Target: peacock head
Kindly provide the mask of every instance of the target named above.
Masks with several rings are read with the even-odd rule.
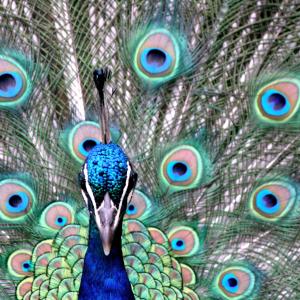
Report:
[[[83,195],[89,210],[91,217],[93,217],[98,228],[102,242],[103,249],[105,254],[109,255],[116,229],[120,226],[127,207],[127,203],[131,196],[131,193],[137,181],[137,173],[135,173],[126,155],[120,147],[112,142],[108,144],[98,144],[92,149],[86,159],[79,177]]]
[[[101,137],[101,143],[95,146],[90,151],[83,165],[79,178],[83,196],[88,207],[91,217],[93,217],[98,228],[102,242],[103,249],[105,254],[109,255],[116,231],[121,225],[127,206],[128,199],[130,199],[132,191],[137,181],[137,175],[134,171],[128,158],[120,146],[111,142],[107,111],[105,106],[103,89],[105,81],[109,78],[110,74],[107,68],[94,71],[94,79],[96,87],[99,93],[100,103]]]

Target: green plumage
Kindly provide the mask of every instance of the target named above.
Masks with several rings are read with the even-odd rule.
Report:
[[[106,66],[113,71],[105,91],[110,121],[110,132],[113,142],[121,146],[138,174],[138,183],[127,206],[122,229],[122,247],[124,263],[135,299],[240,300],[299,299],[300,270],[299,259],[299,184],[300,56],[299,52],[300,6],[296,1],[233,1],[54,1],[7,1],[0,2],[0,299],[78,299],[86,252],[89,245],[89,213],[78,182],[78,173],[90,150],[101,141],[99,102],[92,76],[94,69]]]

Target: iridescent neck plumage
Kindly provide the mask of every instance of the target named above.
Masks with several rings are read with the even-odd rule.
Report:
[[[91,218],[90,222],[89,241],[88,248],[85,259],[79,295],[80,300],[100,299],[113,300],[134,300],[134,298],[125,268],[123,260],[121,245],[121,237],[122,227],[121,223],[117,230],[110,253],[107,257],[103,251],[99,231],[95,223],[94,218]]]

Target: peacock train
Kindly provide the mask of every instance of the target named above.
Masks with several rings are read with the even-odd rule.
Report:
[[[0,299],[35,300],[261,300],[300,300],[300,140],[300,4],[298,0],[154,0],[82,0],[0,0]]]

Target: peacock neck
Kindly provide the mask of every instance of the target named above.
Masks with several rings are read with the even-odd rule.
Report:
[[[79,294],[79,300],[113,300],[134,300],[134,298],[125,268],[122,253],[121,242],[122,226],[120,225],[115,234],[114,242],[113,243],[110,254],[106,256],[103,251],[100,235],[93,217],[90,221],[89,240],[88,247],[85,259]]]

